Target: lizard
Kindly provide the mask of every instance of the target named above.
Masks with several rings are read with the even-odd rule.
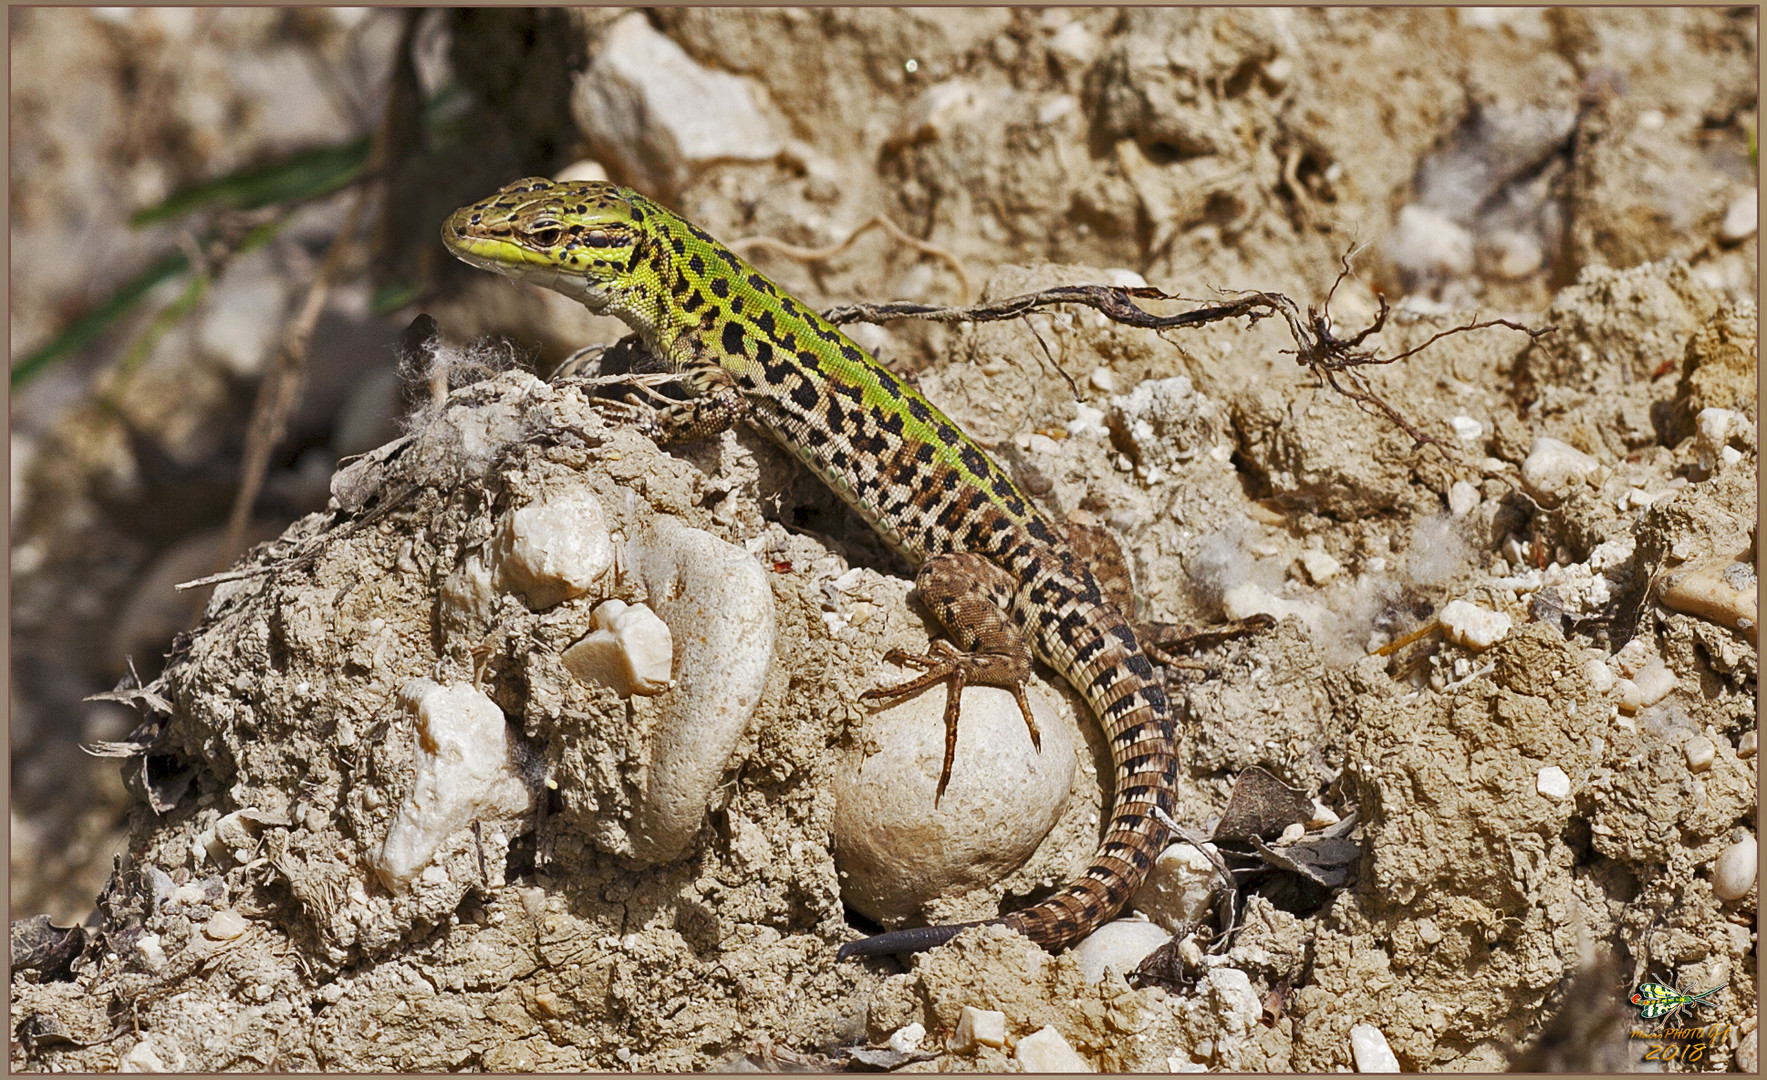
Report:
[[[867,692],[868,700],[891,702],[945,682],[945,756],[935,801],[943,795],[952,765],[962,688],[968,684],[1002,687],[1014,693],[1035,745],[1040,743],[1024,691],[1034,655],[1059,673],[1089,705],[1108,737],[1115,781],[1110,817],[1100,846],[1080,876],[1038,903],[993,919],[1052,952],[1077,942],[1115,915],[1142,884],[1167,835],[1156,811],[1171,818],[1176,770],[1174,709],[1123,610],[1132,605],[1125,575],[1095,574],[1086,556],[1106,540],[1101,527],[1056,523],[1029,498],[987,451],[914,388],[704,230],[631,188],[607,182],[526,178],[452,213],[441,230],[447,249],[468,264],[556,291],[626,323],[689,395],[659,407],[620,401],[641,432],[661,446],[705,438],[744,418],[806,464],[916,569],[916,591],[948,633],[918,656],[895,650],[885,659],[920,670],[909,681]],[[929,950],[976,922],[891,931],[845,944],[836,959]]]

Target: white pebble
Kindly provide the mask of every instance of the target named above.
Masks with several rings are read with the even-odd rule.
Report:
[[[1544,263],[1544,251],[1538,239],[1532,235],[1517,231],[1506,230],[1493,234],[1490,238],[1491,245],[1497,253],[1496,269],[1499,276],[1512,280],[1524,279],[1536,272]]]
[[[581,683],[607,685],[623,698],[639,695],[656,695],[668,689],[673,654],[672,637],[668,626],[646,605],[608,599],[597,606],[591,616],[592,631],[565,651],[561,658],[567,670]]]
[[[1015,1050],[1014,1058],[1025,1073],[1089,1073],[1095,1071],[1053,1026],[1046,1026],[1020,1039]]]
[[[1358,1024],[1351,1026],[1350,1035],[1351,1047],[1356,1068],[1359,1073],[1396,1073],[1401,1071],[1396,1057],[1383,1033],[1373,1025]]]
[[[1535,497],[1556,503],[1599,470],[1600,464],[1596,459],[1561,441],[1546,436],[1535,439],[1521,467],[1523,486]]]
[[[1309,581],[1316,585],[1324,585],[1336,577],[1342,569],[1342,563],[1325,551],[1310,549],[1302,552],[1297,560]]]
[[[1452,484],[1448,496],[1448,505],[1453,518],[1463,519],[1476,509],[1481,500],[1480,490],[1468,481],[1460,480]]]
[[[1335,811],[1318,800],[1314,800],[1312,813],[1306,824],[1308,828],[1317,829],[1325,828],[1340,822],[1341,818]]]
[[[1630,641],[1613,655],[1621,675],[1629,678],[1656,657],[1652,643],[1646,638],[1640,637]]]
[[[1709,407],[1701,410],[1695,417],[1695,447],[1698,464],[1701,470],[1709,473],[1715,469],[1718,463],[1720,451],[1725,448],[1737,414],[1731,410],[1721,408]]]
[[[965,1006],[961,1011],[955,1032],[955,1049],[959,1052],[972,1052],[977,1046],[1004,1047],[1006,1040],[1006,1015],[1002,1012]]]
[[[613,566],[614,553],[604,510],[598,500],[588,492],[570,491],[537,500],[502,515],[492,548],[495,581],[500,588],[522,594],[537,611],[584,594]]]
[[[408,681],[399,691],[400,704],[416,723],[414,743],[415,775],[383,843],[373,857],[375,868],[389,888],[406,884],[430,863],[438,848],[450,836],[476,819],[489,823],[526,814],[533,800],[521,775],[511,766],[511,731],[499,707],[481,691],[468,684],[444,686],[426,678]]]
[[[144,933],[136,941],[135,946],[138,957],[143,966],[152,971],[158,971],[165,963],[166,957],[160,936],[154,933]]]
[[[1742,452],[1731,446],[1726,445],[1719,450],[1718,457],[1720,463],[1726,466],[1734,465],[1741,461],[1743,457]]]
[[[1758,843],[1754,837],[1748,836],[1734,842],[1719,856],[1714,865],[1711,878],[1714,893],[1724,900],[1736,900],[1745,896],[1753,887],[1757,873]]]
[[[1415,204],[1409,204],[1401,208],[1396,226],[1387,243],[1389,255],[1401,269],[1412,274],[1439,276],[1461,276],[1470,272],[1474,264],[1474,240],[1470,231],[1445,215]]]
[[[1462,414],[1454,417],[1450,423],[1457,437],[1463,441],[1472,441],[1478,439],[1484,432],[1484,425],[1477,420]]]
[[[1116,376],[1110,369],[1101,367],[1093,370],[1090,374],[1088,380],[1091,386],[1098,391],[1106,393],[1114,392],[1117,387]]]
[[[1570,779],[1564,771],[1557,766],[1546,766],[1537,773],[1536,787],[1539,794],[1554,801],[1561,801],[1568,797],[1571,787]]]
[[[1172,939],[1172,933],[1156,923],[1132,919],[1116,919],[1100,927],[1074,947],[1073,954],[1089,984],[1106,979],[1107,968],[1126,978],[1151,953]]]
[[[1167,847],[1157,856],[1145,882],[1131,900],[1131,907],[1144,914],[1169,933],[1179,933],[1193,926],[1209,913],[1217,887],[1217,872],[1208,855],[1187,843],[1177,843]],[[1215,850],[1213,845],[1204,844],[1209,853]]]
[[[1720,230],[1720,239],[1726,243],[1737,243],[1754,235],[1758,227],[1758,190],[1751,189],[1735,197],[1729,206]]]
[[[918,1049],[926,1034],[926,1029],[921,1023],[913,1022],[895,1031],[887,1039],[888,1048],[904,1054]]]
[[[1708,770],[1715,759],[1716,753],[1712,740],[1703,735],[1693,735],[1681,745],[1689,770],[1695,773],[1700,773]]]
[[[1752,730],[1743,735],[1739,741],[1737,752],[1739,758],[1751,758],[1757,753],[1758,733]]]
[[[1615,684],[1615,689],[1619,697],[1619,707],[1623,712],[1634,713],[1642,706],[1642,694],[1637,684],[1630,679],[1618,679]]]
[[[1475,651],[1482,651],[1506,637],[1513,623],[1507,614],[1492,611],[1463,600],[1455,600],[1445,605],[1437,618],[1447,636],[1455,642]]]
[[[1141,273],[1125,268],[1107,268],[1102,272],[1110,285],[1123,288],[1148,288],[1148,283]],[[1081,23],[1075,22],[1063,28],[1063,32],[1057,34],[1058,40],[1069,27],[1084,29]]]
[[[232,909],[223,909],[216,912],[208,919],[203,928],[204,935],[213,940],[222,941],[237,939],[248,930],[246,921],[238,912]]]
[[[1615,681],[1615,677],[1611,669],[1605,660],[1593,658],[1586,661],[1584,667],[1585,674],[1593,689],[1598,693],[1604,693],[1613,688]]]
[[[1659,659],[1648,664],[1633,675],[1632,680],[1638,688],[1640,707],[1647,707],[1661,700],[1674,690],[1677,684],[1676,675]]]
[[[1299,822],[1293,822],[1286,826],[1278,839],[1277,843],[1281,845],[1291,845],[1300,841],[1306,835],[1306,826]]]

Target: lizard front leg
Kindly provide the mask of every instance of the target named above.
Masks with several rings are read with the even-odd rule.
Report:
[[[703,439],[719,433],[747,415],[750,403],[733,376],[715,361],[696,357],[685,362],[676,383],[686,389],[690,396],[686,400],[663,399],[660,405],[628,397],[595,399],[595,407],[619,421],[628,424],[661,447]]]
[[[1006,613],[1012,586],[1008,573],[979,555],[961,552],[936,556],[924,564],[915,579],[920,595],[956,644],[943,639],[933,641],[926,654],[916,655],[897,649],[886,655],[888,662],[921,668],[924,673],[902,684],[874,689],[862,695],[865,700],[893,703],[942,681],[949,682],[944,716],[946,735],[943,763],[935,797],[936,806],[947,787],[954,758],[962,690],[968,683],[1009,689],[1017,701],[1034,746],[1040,749],[1040,735],[1030,711],[1024,685],[1031,671],[1031,650]]]

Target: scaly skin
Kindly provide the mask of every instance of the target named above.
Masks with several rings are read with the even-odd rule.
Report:
[[[745,417],[806,463],[897,550],[919,567],[918,589],[964,652],[938,641],[925,657],[900,657],[927,672],[909,683],[870,695],[887,699],[949,679],[946,775],[950,766],[959,691],[966,682],[1012,688],[1021,703],[1032,650],[1087,700],[1108,736],[1115,770],[1115,797],[1106,837],[1081,877],[1041,903],[996,919],[1052,951],[1079,940],[1117,913],[1143,880],[1166,835],[1150,808],[1171,812],[1176,766],[1172,710],[1128,622],[1075,551],[1076,544],[1026,497],[997,463],[942,413],[818,314],[797,302],[707,233],[633,190],[602,182],[557,182],[530,177],[453,213],[442,236],[451,253],[471,264],[557,291],[625,321],[695,396],[652,415],[643,426],[660,443],[700,438]],[[923,949],[952,937],[961,927],[947,925],[880,935],[844,946],[841,957]]]

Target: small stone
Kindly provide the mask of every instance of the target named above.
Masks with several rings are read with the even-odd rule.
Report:
[[[1619,707],[1623,712],[1634,713],[1642,706],[1642,694],[1637,684],[1630,679],[1618,679],[1615,684],[1615,689],[1619,696]]]
[[[645,604],[628,604],[616,598],[599,603],[591,615],[591,632],[568,648],[561,657],[565,667],[579,683],[608,686],[625,699],[635,694],[649,696],[668,690],[673,656],[672,636],[669,627]]]
[[[1210,910],[1217,887],[1217,873],[1209,855],[1185,841],[1167,847],[1157,856],[1145,882],[1132,899],[1131,906],[1147,916],[1169,933],[1177,933],[1189,928],[1206,916]],[[1214,852],[1213,845],[1204,844],[1208,852]]]
[[[1427,946],[1433,946],[1440,943],[1444,937],[1443,933],[1430,918],[1419,919],[1415,926],[1420,940]]]
[[[595,496],[581,491],[552,495],[511,510],[501,517],[492,547],[492,560],[497,587],[522,594],[533,608],[539,611],[584,594],[613,566],[614,552],[605,512]]]
[[[955,1049],[959,1052],[971,1052],[979,1046],[1004,1047],[1006,1040],[1006,1015],[1002,1012],[965,1006],[961,1011],[955,1033]]]
[[[1604,693],[1613,688],[1615,681],[1615,676],[1606,661],[1602,659],[1592,658],[1585,662],[1584,667],[1585,674],[1593,690],[1598,693]]]
[[[1535,438],[1521,467],[1522,483],[1532,496],[1555,505],[1600,469],[1600,463],[1594,458],[1561,441],[1547,437]]]
[[[1073,954],[1087,982],[1096,983],[1105,979],[1107,970],[1113,970],[1125,979],[1148,955],[1171,940],[1173,934],[1158,924],[1137,919],[1116,919],[1100,927],[1074,947]]]
[[[1463,480],[1454,482],[1448,494],[1448,505],[1453,518],[1463,519],[1475,510],[1481,501],[1481,496],[1478,488],[1469,482]]]
[[[1499,276],[1510,280],[1517,280],[1529,277],[1540,269],[1544,263],[1544,251],[1540,241],[1534,236],[1520,231],[1504,231],[1491,237],[1491,243],[1496,255],[1495,269]]]
[[[908,1053],[918,1049],[926,1034],[926,1028],[921,1024],[915,1021],[891,1033],[887,1041],[888,1047],[900,1053]]]
[[[124,1073],[161,1073],[170,1071],[167,1066],[157,1054],[151,1039],[144,1038],[121,1056],[117,1071]]]
[[[1364,1023],[1351,1026],[1350,1035],[1351,1047],[1356,1069],[1360,1073],[1396,1073],[1401,1071],[1399,1064],[1384,1034],[1376,1027]]]
[[[1677,682],[1675,674],[1659,659],[1653,661],[1633,675],[1632,680],[1638,688],[1640,707],[1647,707],[1660,701],[1676,688]]]
[[[1306,835],[1306,826],[1299,822],[1293,822],[1286,826],[1276,842],[1282,845],[1291,845],[1300,841]]]
[[[1647,638],[1640,637],[1630,641],[1613,655],[1621,675],[1629,678],[1655,658],[1654,648]]]
[[[1539,771],[1536,782],[1537,792],[1541,795],[1554,801],[1563,801],[1570,794],[1571,782],[1566,773],[1557,766],[1546,766]]]
[[[1089,384],[1096,390],[1106,393],[1112,393],[1117,389],[1116,374],[1107,368],[1100,367],[1093,370],[1088,377]]]
[[[1753,887],[1757,875],[1758,843],[1754,836],[1747,836],[1730,844],[1714,863],[1711,879],[1714,893],[1723,900],[1734,901],[1746,896]]]
[[[1751,730],[1743,735],[1740,739],[1736,753],[1739,758],[1752,758],[1757,753],[1758,735],[1757,731]]]
[[[203,928],[204,935],[213,940],[220,941],[234,940],[246,933],[248,926],[245,919],[234,909],[223,909],[216,912],[208,919]]]
[[[1445,605],[1437,619],[1446,635],[1455,642],[1475,651],[1483,651],[1506,637],[1513,623],[1507,614],[1492,611],[1463,600],[1455,600]]]
[[[1046,1026],[1020,1039],[1015,1049],[1014,1057],[1025,1073],[1090,1073],[1095,1071],[1053,1026]]]
[[[1758,1065],[1758,1029],[1751,1029],[1740,1038],[1734,1057],[1738,1072],[1745,1075],[1756,1074]]]
[[[1336,577],[1342,569],[1342,564],[1327,552],[1311,549],[1302,552],[1297,560],[1309,581],[1316,585],[1324,585]]]
[[[1469,442],[1477,439],[1484,433],[1484,425],[1477,420],[1462,414],[1451,419],[1450,423],[1456,435],[1460,440]]]
[[[1712,740],[1703,735],[1695,735],[1686,740],[1681,746],[1690,771],[1700,773],[1708,770],[1715,759],[1715,747]]]
[[[1701,470],[1709,474],[1717,467],[1719,453],[1725,446],[1737,417],[1734,411],[1721,408],[1709,407],[1700,410],[1695,419],[1695,447],[1698,464]]]
[[[1727,244],[1738,243],[1754,235],[1758,227],[1758,190],[1751,189],[1739,195],[1730,203],[1719,234],[1721,241]]]
[[[1473,270],[1475,248],[1474,239],[1470,231],[1445,215],[1416,204],[1409,204],[1401,208],[1395,229],[1386,242],[1389,255],[1402,272],[1415,276],[1452,277],[1462,276]]]
[[[140,961],[149,971],[157,971],[165,964],[166,956],[159,934],[144,933],[136,941],[136,950]]]

